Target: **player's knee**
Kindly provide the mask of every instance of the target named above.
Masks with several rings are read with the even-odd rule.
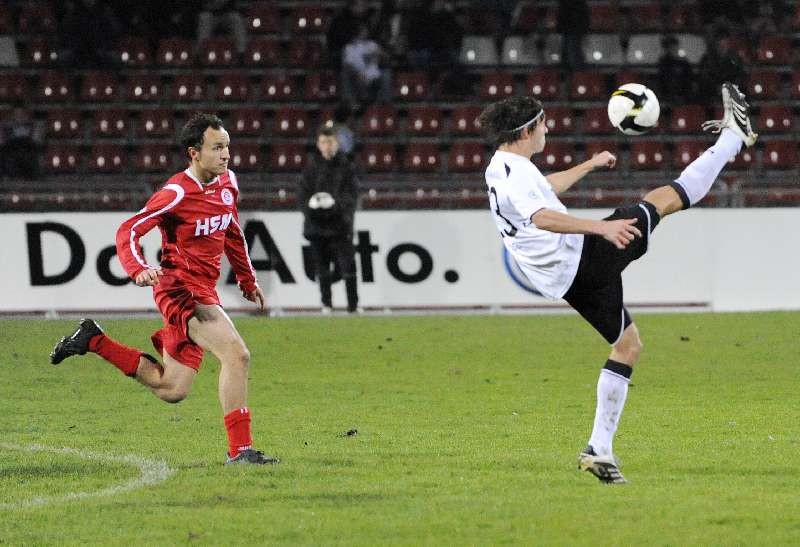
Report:
[[[187,397],[189,392],[188,388],[180,387],[175,387],[170,389],[162,391],[159,396],[162,400],[168,403],[174,404],[178,403],[182,401]]]
[[[234,357],[234,365],[247,371],[249,368],[251,357],[250,353],[247,347],[243,346],[237,347]]]

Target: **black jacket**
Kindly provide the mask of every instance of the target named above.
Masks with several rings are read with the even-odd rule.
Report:
[[[330,160],[326,160],[316,151],[303,174],[298,194],[299,206],[304,215],[303,235],[307,238],[326,237],[351,234],[353,230],[353,219],[358,195],[357,180],[352,162],[345,154],[339,153]],[[317,192],[327,192],[336,200],[333,207],[326,210],[309,208],[308,203],[310,197]]]

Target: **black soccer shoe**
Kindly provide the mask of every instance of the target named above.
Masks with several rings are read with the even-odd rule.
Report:
[[[276,464],[280,463],[280,459],[266,455],[262,452],[254,449],[247,449],[240,452],[236,457],[232,458],[228,455],[226,465],[259,465]]]
[[[617,463],[613,456],[598,456],[592,446],[588,445],[579,455],[578,462],[578,469],[588,471],[600,480],[600,482],[607,484],[623,484],[628,483],[620,471]]]
[[[712,120],[704,122],[702,126],[703,130],[719,133],[723,128],[728,128],[739,136],[747,147],[753,146],[759,135],[752,130],[751,122],[749,117],[750,111],[750,107],[745,98],[745,94],[741,92],[737,86],[729,82],[725,82],[721,88],[721,93],[723,101],[724,113],[722,120]]]
[[[101,327],[92,319],[85,318],[80,321],[78,328],[71,334],[62,338],[54,348],[50,355],[50,362],[54,365],[58,364],[68,357],[75,355],[84,355],[89,349],[90,340],[94,337],[103,333]]]

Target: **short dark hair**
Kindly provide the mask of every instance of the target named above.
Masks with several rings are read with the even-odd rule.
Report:
[[[335,125],[332,121],[328,121],[319,127],[317,131],[317,137],[324,136],[328,137],[332,136],[335,137],[337,133],[336,130]]]
[[[508,98],[490,105],[479,115],[478,120],[484,131],[490,138],[495,146],[519,140],[525,125],[538,116],[543,116],[543,106],[540,101],[532,97],[525,96]],[[536,123],[541,123],[541,117]]]
[[[179,132],[179,141],[181,146],[184,151],[191,147],[199,149],[203,143],[204,132],[210,127],[217,130],[223,128],[223,122],[219,117],[213,114],[203,113],[198,112],[192,115]]]

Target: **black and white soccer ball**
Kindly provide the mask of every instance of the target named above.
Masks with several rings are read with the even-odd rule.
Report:
[[[654,92],[642,84],[628,83],[621,86],[613,92],[608,103],[608,115],[612,125],[627,135],[641,135],[656,126],[660,113],[660,107],[658,99]]]

